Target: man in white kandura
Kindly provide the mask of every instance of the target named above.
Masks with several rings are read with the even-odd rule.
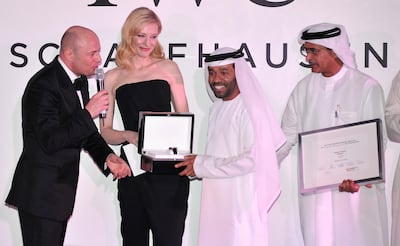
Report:
[[[350,49],[349,41],[345,28],[341,25],[326,23],[321,23],[306,27],[300,33],[298,39],[301,46],[301,51],[311,68],[312,72],[300,81],[291,94],[282,118],[282,128],[287,138],[287,142],[278,152],[278,159],[282,160],[297,142],[298,133],[313,130],[378,118],[382,120],[384,142],[386,142],[386,131],[384,125],[384,95],[380,84],[374,79],[356,69],[354,54]],[[351,246],[355,245],[370,246],[388,246],[388,229],[387,212],[384,183],[359,187],[353,180],[349,180],[345,178],[338,190],[327,191],[315,194],[299,196],[301,227],[304,240],[306,246]]]
[[[177,167],[187,166],[179,175],[195,176],[203,179],[202,188],[199,235],[198,246],[264,246],[268,244],[267,212],[280,194],[279,176],[276,155],[276,150],[284,143],[285,139],[278,122],[272,112],[267,101],[262,88],[243,57],[242,51],[229,48],[219,48],[205,59],[207,88],[210,96],[214,102],[210,111],[207,147],[206,155],[189,156],[184,162],[177,164]]]

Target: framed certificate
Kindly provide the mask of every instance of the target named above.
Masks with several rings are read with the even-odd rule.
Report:
[[[384,182],[384,150],[381,129],[382,120],[378,119],[365,121],[322,129],[300,133],[298,137],[299,141],[299,149],[298,153],[299,163],[299,177],[300,181],[299,186],[301,194],[307,194],[325,191],[326,190],[338,189],[343,180],[348,179],[355,180],[359,185]]]

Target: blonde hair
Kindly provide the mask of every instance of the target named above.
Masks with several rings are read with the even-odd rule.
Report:
[[[158,30],[161,34],[162,26],[161,21],[157,15],[151,10],[145,7],[140,7],[135,9],[130,13],[125,22],[122,28],[121,33],[121,41],[117,49],[116,60],[117,66],[126,67],[131,66],[129,58],[136,55],[136,53],[132,46],[132,37],[136,36],[142,29],[146,24],[155,23],[158,25]],[[150,55],[151,57],[161,59],[166,59],[161,45],[158,40],[154,49]]]

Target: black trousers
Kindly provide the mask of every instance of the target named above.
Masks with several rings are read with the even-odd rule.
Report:
[[[118,187],[118,196],[120,203],[121,215],[122,219],[121,224],[121,231],[124,246],[149,246],[149,233],[151,229],[153,236],[153,246],[181,246],[188,204],[187,201],[189,193],[189,181],[187,177],[181,177],[177,175],[156,175],[148,173],[119,180]]]
[[[67,225],[67,221],[59,221],[36,216],[26,212],[19,210],[19,216],[24,246],[62,246],[64,242],[65,234]]]

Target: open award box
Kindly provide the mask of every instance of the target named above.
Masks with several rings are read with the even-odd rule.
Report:
[[[177,174],[185,168],[175,168],[175,164],[183,161],[185,156],[192,153],[194,114],[190,113],[155,112],[154,112],[140,112],[139,117],[139,127],[138,148],[138,152],[141,156],[141,169],[156,174]]]

